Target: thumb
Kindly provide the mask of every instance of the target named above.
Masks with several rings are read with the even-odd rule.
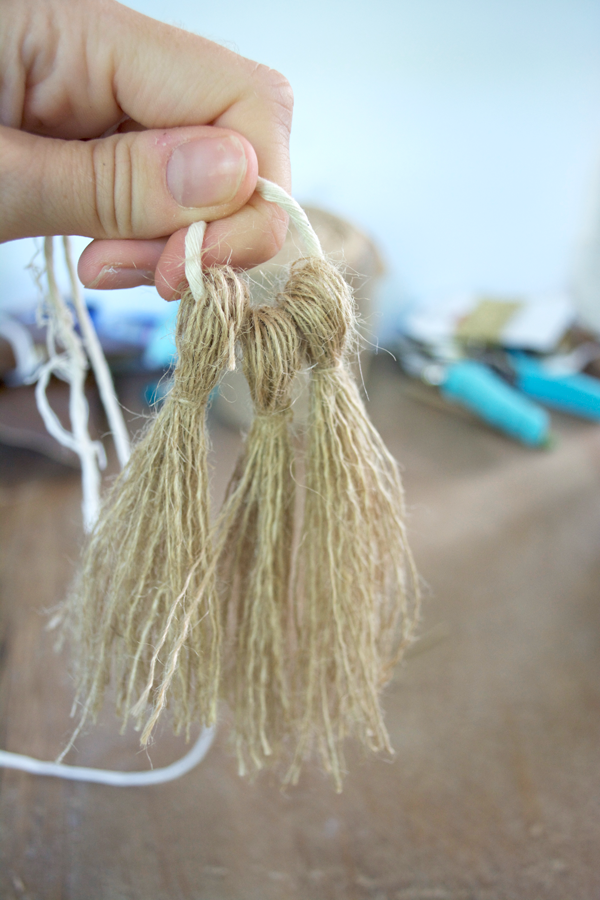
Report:
[[[57,234],[77,234],[98,238],[126,238],[149,239],[172,234],[200,219],[211,221],[229,216],[245,204],[254,191],[258,172],[256,155],[250,143],[235,131],[211,126],[190,127],[130,132],[90,141],[61,140],[37,136],[10,128],[0,127],[0,202],[2,210],[0,241],[30,236]]]

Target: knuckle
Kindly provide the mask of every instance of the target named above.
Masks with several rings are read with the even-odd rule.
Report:
[[[102,237],[109,238],[130,238],[133,234],[133,215],[134,211],[133,194],[133,164],[130,140],[116,136],[93,142],[92,153],[94,214]]]
[[[276,108],[278,112],[278,116],[287,129],[291,129],[291,124],[294,102],[293,90],[288,80],[279,71],[260,65],[255,69],[255,77],[259,87],[259,93],[269,105]]]

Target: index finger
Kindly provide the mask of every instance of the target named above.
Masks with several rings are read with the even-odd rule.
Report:
[[[114,50],[114,99],[122,111],[147,128],[168,128],[186,125],[210,124],[232,129],[246,137],[256,152],[261,175],[289,190],[291,185],[289,147],[293,100],[290,85],[280,73],[258,64],[204,38],[156,21],[112,3],[113,15],[101,21]],[[288,218],[276,207],[254,194],[248,204],[225,220],[213,223],[208,229],[205,244],[211,248],[211,262],[229,262],[242,267],[255,265],[272,257],[284,241]],[[115,8],[125,15],[114,16]],[[132,46],[137,46],[138,52],[132,53]]]

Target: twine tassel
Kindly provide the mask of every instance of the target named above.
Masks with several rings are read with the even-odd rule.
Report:
[[[418,588],[404,527],[404,499],[397,467],[367,416],[347,361],[356,344],[356,324],[353,300],[348,286],[334,266],[322,260],[304,259],[292,265],[291,277],[279,301],[295,322],[311,372],[310,403],[306,457],[306,496],[295,589],[295,606],[299,611],[298,660],[295,678],[297,750],[287,780],[296,782],[302,761],[316,749],[340,790],[344,766],[342,742],[352,734],[373,751],[391,750],[378,696],[416,625]]]
[[[261,769],[269,757],[278,755],[279,745],[289,725],[290,674],[289,669],[289,586],[293,537],[294,489],[292,449],[289,431],[290,389],[300,364],[298,335],[290,317],[274,307],[260,307],[249,311],[246,325],[242,333],[243,364],[255,410],[255,416],[241,457],[229,487],[228,496],[216,528],[220,535],[223,620],[229,636],[224,691],[234,714],[234,738],[240,772],[247,771],[249,759],[255,769]]]
[[[102,505],[99,520],[85,548],[80,575],[68,603],[67,624],[77,656],[78,698],[83,705],[83,718],[96,716],[111,676],[116,688],[118,711],[125,723],[131,714],[140,728],[148,715],[142,737],[145,742],[164,707],[171,705],[176,730],[187,729],[193,721],[209,724],[215,721],[219,682],[221,627],[216,592],[216,568],[211,548],[205,415],[209,395],[231,361],[231,351],[240,329],[247,302],[246,285],[229,269],[219,269],[206,272],[200,296],[188,293],[181,299],[176,334],[178,357],[172,390]]]

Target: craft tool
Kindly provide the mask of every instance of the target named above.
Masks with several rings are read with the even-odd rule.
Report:
[[[402,366],[407,373],[431,385],[438,387],[444,398],[468,410],[492,426],[527,445],[534,446],[546,446],[550,439],[550,419],[548,413],[540,406],[522,395],[484,363],[474,360],[458,358],[455,350],[449,346],[426,350],[404,336],[399,336],[396,345]]]

